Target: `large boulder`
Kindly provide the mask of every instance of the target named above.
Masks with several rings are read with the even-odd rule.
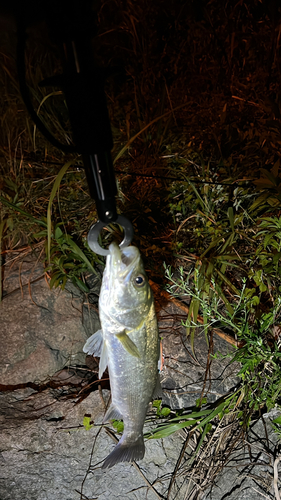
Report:
[[[45,279],[43,265],[31,257],[18,264],[5,268],[5,278],[3,286],[4,293],[2,302],[0,304],[0,384],[9,386],[32,382],[39,383],[46,380],[59,370],[66,366],[84,364],[85,356],[82,349],[90,332],[87,333],[82,323],[82,298],[73,286],[69,290],[51,289]],[[94,331],[99,328],[98,313],[92,324]]]

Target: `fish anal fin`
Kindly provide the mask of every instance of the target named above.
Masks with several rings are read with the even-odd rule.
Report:
[[[89,355],[93,355],[97,357],[100,357],[101,355],[103,343],[103,334],[102,330],[98,330],[98,331],[88,338],[83,348],[83,352],[87,353]]]
[[[121,332],[116,334],[115,334],[118,339],[121,343],[125,350],[131,355],[135,357],[140,358],[140,354],[138,348],[128,335],[125,330]]]
[[[107,422],[110,420],[119,420],[123,418],[121,412],[112,404],[111,404],[105,415],[103,419],[103,423]]]
[[[102,466],[102,469],[109,468],[120,462],[131,462],[135,461],[140,460],[144,457],[145,451],[144,439],[142,435],[134,442],[126,442],[126,437],[123,435],[121,439],[115,448],[108,456],[105,460]]]

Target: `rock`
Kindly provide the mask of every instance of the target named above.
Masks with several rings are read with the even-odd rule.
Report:
[[[224,340],[214,334],[208,347],[203,330],[197,329],[194,341],[194,354],[191,349],[190,340],[186,335],[185,328],[179,325],[182,313],[172,302],[160,309],[159,318],[159,330],[163,345],[164,363],[163,370],[161,374],[161,381],[163,392],[163,403],[173,409],[189,408],[196,405],[196,400],[204,395],[210,404],[224,395],[240,381],[237,375],[240,366],[236,363],[230,364],[230,359],[213,358],[214,353],[226,355],[233,353],[235,348]],[[207,364],[209,369],[206,374]]]
[[[1,344],[0,359],[0,385],[14,385],[32,382],[42,382],[66,366],[84,364],[85,360],[85,355],[82,350],[88,336],[82,324],[82,299],[80,294],[75,292],[74,286],[64,291],[57,289],[50,290],[44,278],[43,265],[32,258],[26,258],[23,263],[6,270],[4,284],[4,294],[0,309],[1,320],[0,339]],[[92,315],[93,328],[99,324],[97,312],[94,320]]]
[[[82,498],[105,500],[113,497],[119,499],[141,500],[145,497],[149,500],[155,499],[155,493],[148,487],[145,478],[152,483],[158,478],[155,488],[159,492],[166,492],[177,457],[174,451],[182,446],[183,438],[179,435],[174,435],[164,440],[151,440],[146,443],[146,454],[144,459],[138,463],[140,471],[131,464],[119,464],[111,469],[101,470],[99,464],[116,445],[100,426],[105,410],[102,400],[98,391],[93,392],[81,402],[59,397],[58,392],[48,389],[40,393],[30,389],[20,390],[0,394],[0,406],[2,415],[0,437],[1,462],[0,495],[1,500],[78,500]],[[85,414],[90,415],[95,425],[88,431],[82,426]],[[109,392],[103,390],[104,402],[108,402]]]

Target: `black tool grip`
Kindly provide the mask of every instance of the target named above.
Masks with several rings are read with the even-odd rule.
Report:
[[[98,215],[100,220],[105,223],[113,222],[117,219],[117,215],[115,202],[115,198],[117,191],[114,172],[111,155],[110,151],[103,151],[102,153],[89,155],[83,155],[83,160],[87,179],[91,197],[95,199]]]

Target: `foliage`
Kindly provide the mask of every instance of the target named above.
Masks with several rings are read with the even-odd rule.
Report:
[[[267,275],[267,280],[281,277],[281,267],[280,263],[281,253],[281,217],[272,216],[274,217],[263,217],[257,227],[257,232],[255,238],[260,241],[256,250],[256,254],[262,271]],[[281,292],[281,286],[279,286],[277,291]]]
[[[87,270],[95,274],[96,272],[91,261],[100,262],[97,256],[87,247],[87,256],[75,242],[69,234],[64,234],[58,225],[56,228],[53,236],[54,242],[52,246],[52,228],[51,211],[53,201],[59,189],[62,178],[70,166],[75,161],[68,161],[61,169],[54,182],[48,205],[47,216],[47,235],[46,256],[49,265],[46,270],[52,270],[52,276],[50,282],[50,287],[54,286],[58,288],[59,284],[63,290],[68,278],[83,291],[88,292],[88,288],[81,279],[81,275]],[[43,236],[42,231],[40,236]]]
[[[212,302],[207,302],[197,295],[201,306],[206,312],[209,319],[208,328],[219,328],[231,330],[236,337],[239,345],[235,353],[227,356],[231,358],[231,362],[238,362],[241,368],[237,375],[240,377],[240,382],[235,389],[212,404],[208,404],[207,399],[203,398],[196,401],[196,408],[192,411],[187,412],[180,410],[176,413],[165,407],[161,408],[161,400],[154,400],[153,405],[156,410],[156,418],[150,431],[145,434],[146,439],[159,439],[167,437],[181,429],[188,429],[191,436],[195,431],[200,431],[200,438],[197,443],[197,447],[190,460],[189,466],[194,462],[205,438],[216,427],[218,419],[222,420],[225,416],[230,416],[240,421],[240,425],[245,429],[249,427],[252,415],[263,410],[268,411],[272,408],[278,406],[281,410],[281,352],[274,336],[274,326],[280,322],[281,298],[277,299],[269,313],[263,313],[257,317],[252,318],[250,312],[252,302],[247,293],[246,282],[244,278],[242,290],[233,303],[232,314],[227,308],[223,307],[223,302],[216,291],[212,296]],[[175,280],[171,273],[171,269],[166,269],[167,275],[172,284],[169,289],[172,294],[175,287],[192,296],[196,293],[183,278],[183,270],[181,270],[181,277]],[[280,417],[273,421],[276,432],[280,434]],[[123,432],[122,422],[117,421],[112,424],[119,432]],[[218,353],[213,357],[224,357]],[[195,321],[191,327],[197,328]],[[215,282],[211,283],[215,291]],[[160,424],[156,419],[161,419]]]
[[[116,429],[117,433],[122,433],[124,430],[124,424],[122,420],[113,420],[112,424],[115,429]]]
[[[93,427],[93,423],[91,421],[91,417],[86,415],[83,418],[83,425],[85,429],[86,430],[88,431],[89,430]]]
[[[62,167],[59,173],[55,178],[48,202],[47,211],[47,217],[36,217],[23,208],[25,201],[19,187],[11,181],[7,183],[10,187],[10,193],[0,197],[0,201],[2,204],[2,220],[0,228],[0,244],[4,244],[6,239],[12,236],[16,243],[21,238],[21,234],[29,238],[30,243],[35,246],[37,241],[46,242],[45,247],[46,258],[47,262],[46,271],[51,274],[50,287],[59,287],[64,288],[68,279],[83,291],[88,292],[88,288],[82,279],[83,275],[86,271],[96,273],[94,265],[101,262],[97,256],[89,248],[85,239],[83,240],[83,246],[77,244],[72,236],[66,232],[64,222],[58,222],[56,225],[52,220],[52,207],[55,197],[58,196],[61,182],[63,177],[69,168],[76,160],[71,160]],[[60,226],[64,226],[64,231],[60,230]]]
[[[222,419],[225,414],[234,410],[241,391],[239,389],[229,396],[226,396],[213,405],[206,405],[206,409],[192,411],[187,413],[180,411],[174,417],[172,412],[169,419],[157,425],[147,433],[144,435],[148,439],[159,439],[167,437],[177,431],[188,428],[190,436],[198,430],[200,433],[200,439],[198,440],[196,448],[189,462],[189,466],[194,462],[205,438],[212,430],[216,419]]]
[[[262,314],[258,317],[251,317],[248,297],[246,291],[246,283],[243,279],[243,288],[233,304],[233,313],[224,307],[218,293],[214,292],[211,303],[202,299],[183,279],[183,275],[175,280],[171,274],[171,270],[167,269],[168,278],[173,284],[169,286],[172,293],[176,286],[192,296],[196,296],[201,306],[206,312],[209,319],[208,327],[231,330],[237,339],[239,347],[234,354],[231,354],[231,362],[238,362],[241,368],[237,375],[241,380],[236,389],[210,406],[205,399],[197,402],[204,405],[202,409],[186,413],[181,411],[175,417],[172,412],[167,420],[157,425],[146,437],[155,439],[165,437],[183,428],[189,427],[191,432],[200,429],[201,436],[196,452],[197,453],[207,433],[211,431],[216,419],[231,414],[240,420],[241,425],[246,428],[249,426],[252,414],[263,409],[269,410],[277,405],[280,409],[281,395],[281,352],[274,336],[274,326],[280,321],[281,299],[277,299],[270,312]],[[197,328],[195,321],[191,327]],[[216,353],[215,357],[224,357]]]
[[[260,177],[254,180],[253,182],[256,187],[257,191],[262,192],[250,209],[251,210],[255,210],[258,206],[263,208],[267,204],[272,207],[276,207],[277,209],[280,204],[281,198],[281,185],[280,164],[280,157],[278,159],[270,170],[262,168],[260,170]]]
[[[86,242],[84,251],[79,247],[71,237],[71,236],[62,232],[58,225],[55,229],[54,236],[51,240],[50,256],[48,265],[46,268],[46,272],[51,271],[50,288],[59,286],[64,290],[67,280],[71,280],[73,284],[77,286],[84,292],[89,292],[88,288],[81,278],[86,271],[96,274],[95,268],[93,267],[95,263],[101,263],[97,256],[89,248]],[[42,238],[47,231],[39,233]]]
[[[152,406],[153,407],[157,409],[156,413],[157,417],[167,417],[170,413],[170,409],[167,407],[162,408],[162,400],[154,400]]]

